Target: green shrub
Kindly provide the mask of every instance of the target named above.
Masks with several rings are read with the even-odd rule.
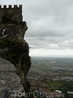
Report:
[[[26,43],[24,43],[18,39],[13,40],[9,38],[7,40],[6,38],[1,40],[0,41],[0,47],[1,49],[4,48],[8,47],[8,52],[2,56],[4,58],[8,60],[15,65],[19,60],[19,59],[25,51],[26,54],[28,51],[28,44]]]

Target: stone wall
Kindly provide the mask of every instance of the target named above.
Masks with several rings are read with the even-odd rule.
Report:
[[[19,7],[16,5],[15,4],[13,8],[12,5],[8,5],[10,6],[8,7],[5,5],[3,5],[3,8],[0,4],[0,23],[1,21],[1,17],[5,14],[9,14],[13,15],[12,19],[13,17],[13,20],[22,21],[22,5],[19,5]]]

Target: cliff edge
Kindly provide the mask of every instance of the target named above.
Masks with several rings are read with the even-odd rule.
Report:
[[[24,36],[26,31],[28,28],[26,22],[18,21],[11,20],[14,19],[14,18],[11,19],[10,14],[11,16],[10,12],[9,14],[4,13],[1,19],[2,19],[0,23],[1,23],[0,26],[0,57],[1,57],[11,62],[16,68],[16,72],[19,77],[20,77],[22,85],[23,85],[25,91],[29,91],[30,87],[30,85],[28,81],[26,80],[26,76],[31,66],[31,59],[29,55],[29,47],[28,43],[24,40]],[[14,11],[13,9],[12,11]]]
[[[9,35],[5,37],[4,38],[5,34],[2,38],[1,36],[0,43],[0,55],[3,59],[4,58],[9,61],[13,64],[14,64],[15,68],[16,66],[16,71],[20,78],[22,83],[25,90],[28,91],[27,88],[29,88],[25,85],[27,85],[26,80],[26,76],[30,68],[31,64],[31,62],[29,54],[29,46],[27,42],[22,38],[24,37],[20,37],[21,35],[17,32],[15,32],[19,30],[17,30],[18,28],[19,27],[14,24],[8,24],[6,28],[7,28],[7,32],[8,31],[6,35]],[[17,36],[18,35],[20,36]]]

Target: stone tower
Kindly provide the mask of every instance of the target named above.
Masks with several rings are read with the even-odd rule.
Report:
[[[13,8],[12,5],[9,5],[7,8],[7,5],[3,5],[3,8],[0,4],[0,24],[1,22],[2,16],[5,14],[10,14],[12,19],[12,20],[21,21],[22,21],[22,5],[19,5],[19,7],[16,5],[15,4]]]
[[[14,38],[15,34],[20,38],[23,38],[24,39],[25,32],[28,28],[26,22],[22,20],[22,5],[19,5],[19,7],[16,5],[15,4],[13,8],[12,5],[9,5],[7,8],[7,5],[3,5],[3,8],[0,4],[0,32],[1,30],[2,29],[7,28],[8,32],[9,30],[8,34],[12,37],[13,36]]]

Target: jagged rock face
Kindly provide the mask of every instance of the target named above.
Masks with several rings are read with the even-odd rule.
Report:
[[[0,40],[1,38],[1,33],[3,29],[5,29],[7,34],[8,34],[7,38],[8,37],[12,39],[19,38],[20,39],[24,39],[25,32],[28,28],[27,25],[22,26],[22,25],[9,24],[5,25],[0,25]]]
[[[26,77],[29,70],[31,66],[31,60],[29,54],[29,48],[28,44],[23,43],[23,49],[22,47],[23,51],[21,54],[22,54],[19,59],[17,63],[15,64],[16,68],[16,71],[20,78],[22,83],[25,90],[25,91],[29,91],[29,88],[27,83],[29,82],[26,81]],[[24,47],[27,47],[25,50]]]
[[[23,37],[27,28],[27,26],[25,27],[23,31],[24,31],[23,33],[22,30],[19,29],[24,27],[19,27],[14,24],[8,24],[6,27],[7,31],[7,35],[8,34],[10,35],[4,38],[0,38],[0,56],[6,59],[12,63],[16,68],[16,72],[19,76],[21,80],[23,86],[25,90],[25,91],[29,91],[28,83],[26,79],[26,76],[31,66],[31,60],[29,54],[29,47],[28,43],[24,40],[24,37]],[[2,26],[1,26],[0,29],[4,27]],[[22,32],[22,34],[20,33]]]
[[[17,93],[20,93],[20,92],[25,92],[21,83],[21,81],[18,75],[16,74],[16,68],[14,67],[14,65],[9,62],[8,61],[0,57],[0,98],[3,98],[5,92],[5,90],[10,90],[8,91],[10,95],[10,97],[7,98],[16,98],[16,96],[18,96],[18,95],[15,95],[17,91]],[[14,92],[14,95],[12,94]],[[15,91],[15,92],[14,91]]]
[[[0,55],[1,57],[3,53],[4,54],[8,52],[8,48],[3,48],[5,49],[0,49]]]

